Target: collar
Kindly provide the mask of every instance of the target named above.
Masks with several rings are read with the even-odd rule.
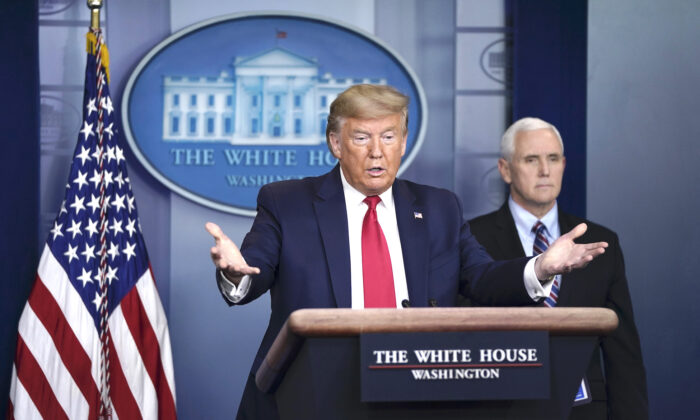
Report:
[[[341,167],[340,171],[340,175],[346,202],[352,206],[365,205],[363,202],[366,197],[365,195],[356,189],[347,181]],[[393,185],[379,195],[381,202],[379,205],[383,205],[387,208],[393,208],[394,200],[392,192],[393,190]]]
[[[554,205],[543,217],[539,219],[518,204],[509,195],[508,204],[509,208],[518,231],[523,232],[530,232],[535,223],[539,220],[544,224],[551,239],[557,239],[560,235],[560,230],[558,220],[558,205],[556,201]]]

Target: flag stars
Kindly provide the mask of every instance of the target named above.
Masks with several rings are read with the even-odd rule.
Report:
[[[114,202],[112,200],[111,205],[115,207],[116,211],[120,211],[122,209],[126,208],[125,204],[124,203],[124,199],[127,197],[124,195],[115,194]]]
[[[114,133],[113,132],[113,124],[111,121],[110,124],[106,127],[103,128],[103,132],[108,134],[109,138],[108,138],[110,141]]]
[[[118,146],[115,146],[117,164],[120,164],[121,161],[125,161],[125,157],[124,154],[123,149]]]
[[[76,195],[74,201],[69,207],[75,209],[75,214],[77,215],[80,211],[81,210],[85,210],[85,207],[83,203],[84,199],[84,197],[80,197]]]
[[[87,206],[91,208],[93,215],[100,207],[99,196],[92,194],[91,199]]]
[[[111,241],[109,250],[106,252],[109,254],[111,259],[113,260],[119,255],[118,244]]]
[[[97,269],[96,272],[95,276],[93,277],[95,281],[97,284],[101,284],[102,280],[102,275],[104,271],[101,267]]]
[[[102,148],[98,145],[97,145],[94,152],[93,152],[91,156],[95,159],[99,166],[100,162],[101,164],[101,159],[100,159],[102,152]]]
[[[113,231],[113,235],[115,236],[119,233],[123,233],[123,230],[121,226],[122,225],[122,221],[119,221],[115,218],[114,217],[112,225],[108,228]]]
[[[97,224],[97,220],[88,219],[88,226],[85,228],[88,233],[89,231],[89,237],[91,237],[94,235],[98,234]]]
[[[128,208],[130,214],[135,208],[135,199],[132,194],[132,196],[127,197]]]
[[[76,154],[76,159],[80,159],[81,161],[81,165],[84,165],[86,161],[91,161],[90,155],[89,154],[90,148],[87,148],[87,149],[83,146],[81,146],[81,151],[77,156]]]
[[[65,199],[64,199],[61,204],[61,206],[59,212],[59,216],[63,213],[67,213],[67,211],[65,205]]]
[[[55,239],[59,236],[63,236],[63,234],[61,231],[63,224],[58,224],[58,222],[56,221],[54,222],[54,226],[50,231],[50,232],[53,236],[53,240],[55,241]]]
[[[97,111],[96,102],[96,98],[93,98],[89,100],[87,106],[86,104],[87,112],[87,116],[90,116],[92,113]]]
[[[85,244],[85,250],[81,253],[85,258],[86,263],[88,263],[89,262],[91,258],[95,258],[94,250],[95,246],[95,245],[90,246],[86,242]]]
[[[115,280],[119,280],[116,274],[117,274],[117,268],[114,268],[110,266],[107,267],[108,271],[106,275],[106,281],[107,279],[109,285],[111,285],[112,281]]]
[[[99,311],[100,306],[102,302],[102,299],[100,295],[96,291],[95,296],[95,297],[92,302],[95,306],[96,311]]]
[[[105,98],[102,98],[101,103],[102,108],[106,110],[107,110],[109,116],[113,111],[114,110],[111,99],[109,96]]]
[[[109,187],[110,184],[114,182],[112,176],[113,178],[113,175],[111,171],[104,170],[104,180],[105,188]]]
[[[91,283],[93,282],[91,278],[92,271],[85,270],[85,268],[81,268],[82,272],[82,274],[76,278],[82,282],[82,286],[85,287],[87,283]]]
[[[116,157],[115,150],[113,147],[107,146],[107,162],[108,164],[112,161],[110,160],[116,160]]]
[[[80,190],[83,186],[88,184],[88,181],[86,180],[87,174],[87,172],[83,174],[79,169],[77,177],[74,179],[73,183],[77,183],[78,185],[78,190]]]
[[[126,247],[123,250],[123,254],[126,255],[127,262],[128,260],[129,262],[131,257],[135,257],[135,249],[136,243],[132,243],[132,244],[127,243]]]
[[[119,170],[117,177],[114,178],[114,182],[118,184],[119,186],[119,188],[120,190],[125,182],[122,176],[122,172],[120,171]]]
[[[68,257],[68,263],[69,263],[74,259],[78,259],[77,253],[78,247],[79,246],[72,247],[69,243],[68,245],[68,250],[62,255],[64,255]]]
[[[101,181],[101,174],[96,168],[93,172],[93,176],[88,180],[94,184],[94,188],[97,189]]]
[[[129,220],[126,227],[125,228],[129,233],[129,237],[131,238],[135,233],[136,230],[135,225],[136,219],[129,219]]]
[[[76,222],[75,220],[71,220],[71,227],[67,229],[67,232],[72,233],[72,239],[75,239],[76,234],[77,235],[81,235],[80,227],[82,223],[83,222]]]
[[[92,128],[93,125],[88,123],[87,121],[84,121],[84,125],[82,129],[79,131],[84,135],[84,139],[86,142],[90,135],[94,135]]]

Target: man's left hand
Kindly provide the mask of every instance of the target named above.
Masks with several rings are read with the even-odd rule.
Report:
[[[588,263],[598,256],[604,253],[605,249],[608,245],[606,242],[600,242],[585,244],[576,244],[574,240],[584,234],[587,229],[586,223],[581,223],[567,233],[561,236],[549,246],[547,250],[536,259],[535,264],[535,271],[537,278],[543,281],[555,275],[571,272],[572,270],[585,267]]]

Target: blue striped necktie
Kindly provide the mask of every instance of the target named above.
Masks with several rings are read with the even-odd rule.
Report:
[[[549,246],[548,240],[545,234],[546,232],[546,227],[542,222],[538,220],[531,230],[535,235],[535,239],[533,245],[533,255],[536,256],[546,251]],[[545,299],[544,304],[545,306],[552,307],[556,306],[557,302],[560,285],[560,280],[561,276],[555,276],[554,282],[552,286],[550,296]]]

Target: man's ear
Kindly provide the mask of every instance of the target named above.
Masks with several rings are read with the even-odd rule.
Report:
[[[512,181],[510,170],[510,164],[503,158],[499,158],[498,163],[498,167],[499,173],[500,173],[503,180],[509,185]]]
[[[337,133],[331,132],[330,131],[329,136],[330,144],[332,153],[336,158],[340,160],[341,158],[341,148],[340,144],[341,138]]]
[[[405,154],[407,142],[407,133],[408,132],[404,133],[402,140],[401,151],[401,156],[403,157]]]

